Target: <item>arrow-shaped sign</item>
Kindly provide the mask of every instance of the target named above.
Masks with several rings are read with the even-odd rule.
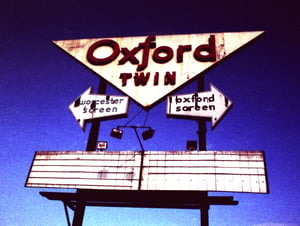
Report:
[[[195,34],[169,35],[159,35],[128,37],[84,39],[66,40],[54,41],[54,43],[87,67],[126,94],[138,103],[145,107],[150,106],[203,72],[263,33],[263,31],[253,31],[251,32],[231,32],[217,33]]]
[[[82,129],[85,130],[85,122],[97,118],[109,117],[113,116],[122,115],[127,115],[129,99],[127,96],[114,96],[95,94],[91,94],[92,90],[92,87],[89,87],[86,91],[71,104],[70,104],[69,108]]]
[[[167,115],[181,116],[202,117],[206,117],[211,118],[212,123],[212,127],[214,127],[231,106],[232,102],[224,95],[214,86],[210,83],[210,91],[189,94],[173,96],[169,96],[167,99]]]

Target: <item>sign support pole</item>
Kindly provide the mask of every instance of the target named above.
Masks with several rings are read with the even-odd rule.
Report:
[[[201,117],[201,118],[198,119],[198,135],[199,147],[199,151],[206,151],[206,119]],[[208,213],[209,209],[209,203],[207,202],[208,198],[208,192],[201,192],[204,200],[206,201],[204,203],[200,210],[201,214],[201,226],[208,226],[209,224],[209,217]],[[205,88],[204,87],[204,77],[202,74],[198,80],[198,92],[203,92]]]
[[[91,126],[88,141],[86,148],[86,151],[94,151],[96,150],[99,132],[100,126],[100,119],[95,119],[97,120],[93,120]],[[82,226],[86,203],[82,200],[80,201],[79,201],[74,212],[74,214],[72,226]],[[104,94],[106,93],[107,83],[104,79],[101,79],[98,88],[98,94]],[[78,195],[82,192],[79,188],[77,191],[77,195]]]
[[[89,135],[88,142],[86,147],[86,151],[94,151],[96,150],[98,138],[100,126],[100,118],[92,121],[91,127]],[[98,94],[104,94],[106,93],[107,83],[104,79],[101,79],[98,88]]]

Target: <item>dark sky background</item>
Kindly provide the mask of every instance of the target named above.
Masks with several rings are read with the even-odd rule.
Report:
[[[62,203],[47,200],[39,195],[39,191],[57,191],[57,189],[41,189],[25,188],[24,185],[35,151],[85,150],[90,124],[84,134],[68,109],[68,105],[91,85],[96,89],[100,80],[98,76],[73,59],[54,45],[51,40],[115,37],[119,36],[204,33],[266,30],[265,34],[243,49],[205,73],[205,82],[207,91],[211,82],[233,101],[233,107],[214,130],[210,130],[211,123],[207,121],[207,150],[265,150],[271,194],[227,193],[210,192],[209,195],[231,195],[240,202],[238,206],[212,206],[210,210],[210,225],[227,226],[284,226],[293,226],[300,225],[300,204],[299,131],[300,119],[299,92],[300,84],[298,68],[299,58],[300,23],[298,8],[290,1],[284,1],[280,4],[273,1],[188,1],[84,1],[44,0],[32,1],[11,0],[0,3],[0,155],[1,176],[0,195],[0,225],[67,225]],[[199,210],[150,209],[89,207],[86,211],[84,225],[99,225],[138,226],[147,225],[190,226],[199,225]],[[166,102],[162,101],[149,111],[147,123],[157,131],[152,139],[143,142],[145,150],[185,150],[186,140],[197,140],[197,125],[194,120],[172,119],[166,117]],[[106,121],[101,124],[99,139],[108,141],[109,150],[140,150],[139,144],[132,130],[126,130],[122,140],[117,140],[108,136],[112,127],[125,124],[143,108],[131,100],[128,118]],[[178,90],[179,94],[191,93],[197,91],[197,83],[193,82]],[[147,113],[143,111],[131,121],[130,125],[143,125]],[[110,85],[106,93],[124,95]]]

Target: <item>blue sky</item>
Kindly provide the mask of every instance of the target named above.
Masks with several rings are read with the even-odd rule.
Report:
[[[216,1],[209,3],[202,1],[154,1],[150,2],[134,1],[106,2],[98,1],[22,1],[12,0],[0,4],[0,110],[0,142],[1,182],[0,217],[1,225],[67,225],[62,203],[47,200],[39,195],[39,191],[58,191],[54,189],[41,189],[25,188],[24,185],[35,151],[58,150],[85,150],[90,124],[84,134],[69,111],[67,106],[77,97],[90,86],[98,87],[99,77],[55,46],[51,40],[110,37],[140,35],[181,34],[266,30],[265,34],[235,54],[205,73],[205,82],[207,91],[211,82],[232,100],[234,105],[214,130],[210,130],[211,123],[207,121],[207,150],[265,150],[271,194],[219,193],[210,193],[210,195],[231,195],[240,202],[238,206],[210,206],[210,225],[250,225],[289,225],[300,225],[299,160],[298,148],[300,144],[299,131],[300,120],[298,64],[300,25],[296,7],[287,1],[282,5],[275,3],[244,1]],[[83,225],[177,225],[199,225],[199,210],[191,210],[117,208],[87,208]],[[147,123],[157,131],[153,139],[142,142],[146,150],[184,150],[187,140],[197,140],[197,123],[193,120],[173,119],[167,118],[165,112],[166,102],[162,101],[149,111]],[[121,141],[108,136],[112,127],[124,124],[141,110],[140,106],[131,100],[128,118],[106,121],[101,124],[99,140],[108,140],[109,150],[139,150],[139,144],[133,132],[128,130]],[[176,93],[182,94],[195,92],[197,86],[195,82],[185,86]],[[143,125],[146,115],[143,110],[130,124]],[[110,85],[106,93],[124,95]]]

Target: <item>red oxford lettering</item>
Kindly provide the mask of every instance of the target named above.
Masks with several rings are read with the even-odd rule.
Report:
[[[168,46],[161,46],[156,48],[155,36],[148,36],[143,43],[140,43],[135,47],[130,50],[125,47],[120,48],[118,43],[112,40],[108,39],[101,40],[96,42],[89,47],[87,54],[87,58],[88,62],[94,65],[105,65],[113,62],[122,52],[123,56],[119,59],[118,64],[122,65],[128,62],[133,65],[137,65],[137,71],[142,71],[147,68],[149,60],[150,49],[154,49],[152,57],[152,60],[157,63],[162,64],[166,63],[172,60],[174,56],[174,52],[172,48]],[[196,47],[192,54],[193,54],[194,59],[200,62],[212,62],[216,61],[216,49],[215,36],[211,35],[208,39],[208,44],[203,44]],[[176,52],[176,62],[181,64],[184,60],[184,54],[188,54],[188,52],[192,51],[192,45],[178,45]],[[112,51],[111,55],[102,58],[98,58],[94,56],[95,50],[104,46],[109,47],[113,50]],[[122,82],[123,86],[125,86],[130,76],[126,73],[120,75]],[[141,61],[135,56],[141,49],[143,52]],[[157,84],[157,78],[154,83]]]
[[[94,65],[105,65],[115,60],[118,56],[120,52],[120,49],[118,43],[112,40],[109,40],[105,39],[96,42],[92,45],[90,47],[87,52],[87,58],[88,62]],[[103,58],[97,58],[94,56],[94,52],[97,48],[104,47],[102,46],[107,46],[112,48],[113,51],[111,55],[107,57]]]

